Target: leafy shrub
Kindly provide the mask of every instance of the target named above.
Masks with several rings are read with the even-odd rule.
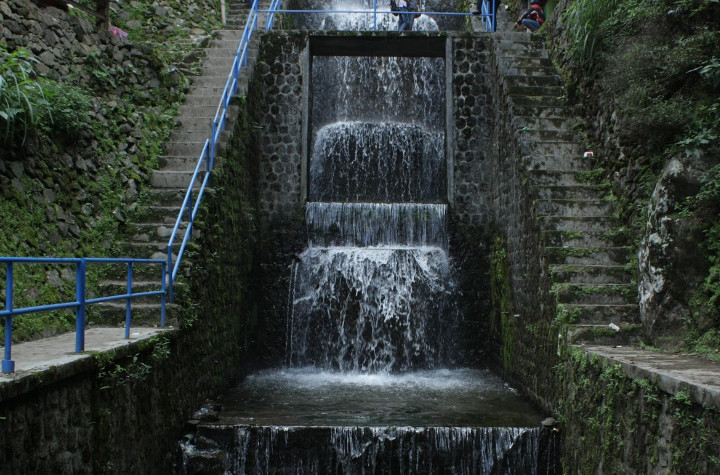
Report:
[[[37,114],[43,109],[47,110],[47,104],[42,87],[33,77],[34,73],[32,62],[37,60],[33,59],[25,48],[9,53],[4,45],[0,45],[0,144],[4,148],[16,148],[18,144],[24,144],[35,125]]]

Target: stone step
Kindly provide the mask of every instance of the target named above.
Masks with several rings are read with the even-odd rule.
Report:
[[[166,247],[174,228],[177,216],[172,218],[164,219],[160,222],[138,222],[130,224],[133,237],[133,242],[138,243],[164,243]],[[184,236],[187,226],[187,222],[185,221],[180,223],[176,236]],[[194,238],[200,235],[195,229],[193,233]]]
[[[541,76],[554,77],[557,73],[549,59],[540,59],[533,61],[529,61],[525,62],[513,59],[506,60],[507,57],[503,57],[501,62],[504,75],[515,76],[537,77]]]
[[[633,345],[642,337],[642,326],[637,324],[620,323],[618,326],[621,330],[617,331],[608,325],[599,324],[597,325],[573,325],[569,326],[568,337],[569,344],[589,344],[616,347]]]
[[[566,171],[589,171],[592,167],[593,164],[583,159],[578,159],[573,156],[569,156],[556,154],[546,155],[536,155],[525,157],[522,159],[526,163],[529,170],[550,169]],[[569,187],[573,185],[566,185]]]
[[[170,205],[175,205],[180,206],[184,199],[187,190],[182,188],[171,189],[169,188],[163,188],[159,189],[151,188],[147,190],[149,202],[155,205],[163,206]]]
[[[617,229],[618,227],[616,218],[611,216],[601,217],[582,217],[572,216],[568,217],[562,216],[541,216],[536,219],[541,230],[550,230],[580,232],[605,232]]]
[[[209,116],[199,116],[185,115],[176,117],[176,122],[178,126],[177,130],[185,129],[186,128],[190,130],[196,130],[207,129],[209,132],[215,113],[213,110],[213,114]]]
[[[524,117],[533,117],[541,120],[553,118],[551,119],[568,119],[568,114],[569,108],[566,104],[549,107],[548,106],[544,106],[525,104],[521,105],[517,104],[513,104],[513,116]]]
[[[569,186],[574,186],[583,184],[582,180],[582,176],[575,172],[562,169],[543,169],[539,170],[529,170],[531,185]]]
[[[201,117],[214,118],[218,108],[218,103],[212,103],[214,104],[198,105],[189,105],[183,104],[178,108],[178,112],[179,120],[182,121],[183,116],[197,117]]]
[[[196,80],[191,87],[186,95],[185,99],[195,96],[212,97],[217,97],[217,101],[219,104],[219,99],[222,95],[225,87],[225,83],[216,85],[200,85]]]
[[[620,246],[618,247],[582,248],[558,247],[545,247],[545,259],[548,264],[591,265],[625,265],[629,263],[630,259],[630,247]]]
[[[199,155],[197,157],[193,156],[170,156],[166,155],[159,158],[159,170],[164,170],[171,171],[169,170],[184,171],[194,171],[200,158]],[[201,165],[202,167],[207,165]]]
[[[553,292],[556,296],[557,302],[562,304],[579,305],[594,305],[598,304],[607,305],[622,305],[637,304],[638,298],[636,286],[628,284],[594,284],[560,283],[553,286]]]
[[[205,145],[205,137],[201,137],[194,141],[189,141],[185,142],[175,141],[168,142],[166,149],[166,155],[185,156],[192,156],[199,157]]]
[[[569,141],[557,141],[547,140],[541,137],[530,140],[520,141],[520,150],[523,155],[554,155],[577,156],[583,154],[583,149],[578,143]]]
[[[535,131],[560,131],[564,132],[571,131],[578,122],[578,120],[572,117],[567,117],[564,113],[560,116],[543,118],[533,115],[515,115],[511,118],[510,123],[512,129],[516,130],[525,128]]]
[[[507,84],[505,91],[505,95],[510,96],[546,97],[559,98],[564,98],[565,90],[562,86],[556,85],[533,85],[511,84]]]
[[[507,86],[509,85],[518,86],[544,86],[542,87],[552,86],[564,88],[562,81],[559,75],[534,76],[520,75],[506,74],[501,79],[502,83]]]
[[[598,197],[606,195],[610,190],[610,184],[593,185],[587,184],[563,185],[551,185],[544,184],[540,185],[531,185],[533,196],[537,199],[580,199],[592,196]],[[570,163],[576,163],[573,159]]]
[[[583,199],[567,200],[556,199],[552,200],[535,200],[535,211],[538,216],[578,216],[603,217],[611,215],[614,205],[610,202],[598,199]]]
[[[596,265],[567,265],[558,264],[550,266],[550,275],[553,282],[585,284],[619,284],[633,282],[633,273],[629,271],[626,266]]]
[[[557,107],[566,105],[566,99],[560,96],[544,95],[529,95],[519,93],[506,96],[505,102],[511,107],[513,108],[513,115],[517,114],[514,109],[515,106],[525,106],[548,107]]]
[[[515,132],[518,136],[519,140],[537,142],[541,144],[549,143],[550,144],[566,144],[572,147],[573,151],[577,146],[578,138],[576,133],[572,130],[544,128],[534,129],[525,125],[524,127],[519,127]]]
[[[187,189],[188,186],[193,175],[193,171],[189,170],[155,170],[152,175],[151,180],[151,185],[158,188]],[[204,172],[200,172],[194,187],[199,187],[199,183],[204,179]]]
[[[626,232],[604,231],[579,231],[550,229],[542,231],[542,239],[546,246],[557,247],[584,247],[588,248],[599,247],[606,247],[608,246],[615,247],[624,245],[627,241]]]
[[[209,138],[211,131],[211,126],[208,122],[203,129],[199,129],[183,128],[174,130],[171,134],[170,141],[184,143],[204,143],[205,140]],[[201,147],[200,152],[203,151]]]
[[[559,312],[559,318],[571,324],[584,324],[593,325],[614,323],[619,326],[624,322],[625,325],[639,323],[639,306],[636,302],[631,304],[609,304],[605,305],[601,304],[580,305],[562,304],[558,306]]]

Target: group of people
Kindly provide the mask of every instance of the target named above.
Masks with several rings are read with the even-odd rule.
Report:
[[[398,31],[407,31],[412,30],[414,19],[419,15],[416,0],[390,0],[391,12],[398,17]],[[530,7],[524,11],[516,23],[519,26],[527,28],[532,32],[537,31],[542,25],[546,19],[544,8],[548,0],[530,0]],[[496,0],[493,3],[493,30],[495,29],[497,8],[501,0]],[[471,13],[478,16],[481,12],[482,0],[477,0],[477,10]]]

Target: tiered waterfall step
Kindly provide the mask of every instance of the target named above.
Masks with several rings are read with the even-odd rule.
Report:
[[[576,123],[567,106],[561,81],[548,57],[542,37],[525,33],[498,33],[498,61],[506,73],[502,80],[505,105],[512,119],[510,124],[518,140],[528,172],[528,185],[534,201],[534,211],[545,247],[545,262],[549,267],[560,318],[571,324],[570,335],[575,341],[590,340],[613,344],[622,342],[616,337],[631,334],[638,321],[638,296],[630,268],[631,250],[614,214],[614,202],[608,198],[609,185],[587,181],[587,172],[593,169],[592,159],[583,156],[584,150],[574,129]]]
[[[190,182],[206,141],[211,135],[213,122],[236,55],[249,9],[248,2],[232,1],[230,5],[226,26],[221,30],[213,32],[205,57],[195,68],[201,75],[196,77],[186,96],[183,104],[178,108],[177,125],[165,147],[166,152],[159,160],[159,168],[152,173],[151,180],[152,189],[148,190],[149,204],[141,209],[140,218],[129,225],[133,238],[123,246],[127,255],[138,258],[167,259],[167,247]],[[157,325],[160,321],[160,297],[147,297],[132,302],[132,325]],[[125,301],[121,300],[95,306],[93,318],[104,324],[123,324],[125,317]],[[140,267],[134,271],[133,287],[134,291],[158,290],[159,270]],[[258,43],[256,34],[248,49],[248,64],[241,71],[237,95],[246,94],[249,75],[257,55]],[[118,276],[102,282],[100,291],[105,295],[122,293],[128,288],[125,279]],[[230,105],[225,118],[225,131],[221,134],[218,146],[221,151],[237,112],[237,106]],[[188,224],[181,224],[172,247],[172,258],[174,263]],[[167,303],[167,324],[174,324],[180,308],[176,305]],[[184,289],[182,281],[176,281],[174,286],[175,296]],[[193,228],[192,237],[198,237],[198,230]],[[267,8],[267,1],[263,1],[260,8]],[[203,169],[198,180],[203,180],[204,173]],[[195,190],[200,185],[196,181]],[[214,192],[210,188],[206,193]]]

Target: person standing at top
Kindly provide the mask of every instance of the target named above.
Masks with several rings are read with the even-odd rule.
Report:
[[[527,28],[532,32],[536,31],[541,27],[545,20],[544,6],[547,1],[539,0],[533,0],[529,9],[524,12],[517,21],[517,25],[523,26]]]
[[[391,10],[395,16],[399,16],[398,25],[398,31],[411,31],[415,17],[415,12],[417,9],[415,0],[391,0]]]

